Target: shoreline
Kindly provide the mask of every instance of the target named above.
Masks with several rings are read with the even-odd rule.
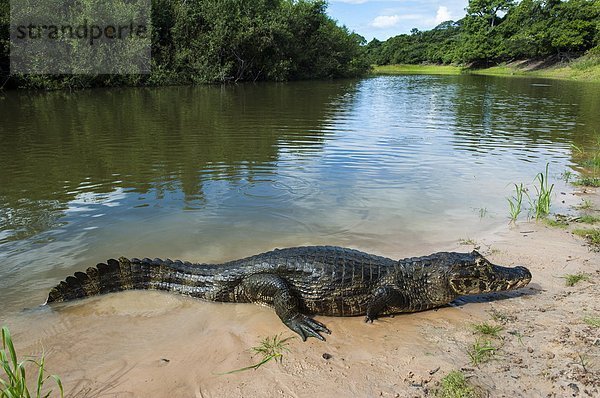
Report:
[[[525,265],[531,269],[534,278],[529,286],[517,292],[459,299],[453,305],[434,310],[379,319],[373,324],[365,324],[361,317],[343,318],[316,317],[333,331],[326,341],[292,339],[280,363],[272,361],[255,370],[226,375],[219,374],[257,363],[261,359],[248,351],[265,337],[280,333],[284,338],[292,335],[271,310],[250,304],[229,304],[209,303],[161,292],[129,291],[67,304],[58,311],[48,308],[33,311],[9,322],[19,354],[28,355],[45,351],[48,371],[62,377],[66,396],[159,396],[322,397],[334,395],[401,397],[429,397],[434,395],[444,377],[455,370],[461,372],[475,389],[491,396],[594,396],[600,393],[600,328],[586,324],[585,317],[600,317],[600,255],[568,230],[547,226],[544,222],[523,221],[477,238],[474,245],[493,262],[505,266]],[[494,347],[494,355],[486,361],[474,365],[470,353],[475,345],[486,341]],[[497,337],[485,336],[474,331],[473,324],[488,323],[502,328]],[[587,188],[585,193],[573,193],[573,199],[580,202],[583,197],[600,209],[600,193]],[[589,277],[571,287],[565,285],[565,276],[584,272]],[[475,247],[458,243],[441,249],[468,251]]]
[[[591,56],[584,56],[567,64],[556,64],[548,67],[540,66],[542,62],[533,62],[530,60],[524,60],[505,63],[490,67],[477,69],[460,66],[450,65],[421,64],[417,65],[408,64],[388,65],[374,66],[371,75],[403,75],[407,74],[456,75],[508,76],[513,77],[546,78],[550,79],[600,83],[600,61]]]

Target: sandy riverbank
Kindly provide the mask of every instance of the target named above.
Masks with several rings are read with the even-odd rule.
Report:
[[[225,375],[218,374],[255,363],[261,358],[252,358],[248,348],[257,345],[261,338],[279,333],[292,335],[270,309],[242,304],[214,304],[157,292],[126,292],[74,303],[58,310],[35,310],[10,325],[20,354],[46,352],[49,370],[62,376],[68,397],[306,397],[357,396],[411,397],[432,396],[442,378],[452,370],[462,370],[472,384],[491,397],[535,397],[598,396],[600,392],[600,329],[584,323],[585,316],[600,316],[600,256],[567,230],[546,227],[543,223],[522,222],[476,240],[482,253],[498,265],[527,265],[534,275],[530,286],[517,293],[484,299],[465,300],[439,310],[380,319],[373,324],[365,324],[361,318],[318,318],[334,332],[325,343],[312,339],[305,343],[294,338],[281,364],[270,362],[257,370]],[[490,361],[474,367],[467,352],[479,337],[471,326],[480,322],[502,325],[501,337],[490,340],[498,350]],[[588,274],[590,279],[568,288],[562,276],[580,272]],[[472,247],[457,244],[453,247],[441,247],[437,250],[467,251]],[[600,208],[599,193],[589,193],[584,196]],[[381,253],[392,256],[399,253]]]

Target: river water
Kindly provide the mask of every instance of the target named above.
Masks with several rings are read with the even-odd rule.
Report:
[[[573,149],[598,145],[600,133],[600,85],[574,82],[471,76],[411,76],[374,77],[361,80],[228,86],[104,89],[75,92],[2,92],[0,96],[0,321],[16,316],[24,309],[43,303],[49,289],[67,275],[109,258],[121,256],[175,258],[200,262],[218,262],[278,247],[312,244],[344,245],[387,256],[423,255],[447,247],[459,239],[473,239],[508,222],[508,202],[515,182],[532,186],[534,178],[549,162],[550,178],[556,185],[553,211],[567,211],[560,194],[569,189],[559,175],[580,169]]]

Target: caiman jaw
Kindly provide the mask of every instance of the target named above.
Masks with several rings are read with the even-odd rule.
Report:
[[[528,285],[532,277],[530,272],[527,268],[520,266],[511,268],[493,265],[482,257],[472,264],[463,264],[457,269],[453,271],[450,277],[450,285],[455,292],[460,295],[469,295],[505,291],[518,289]]]

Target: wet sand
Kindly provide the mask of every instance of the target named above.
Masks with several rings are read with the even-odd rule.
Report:
[[[280,333],[284,336],[294,336],[279,320],[272,310],[248,304],[227,304],[209,303],[160,292],[127,292],[98,297],[58,307],[33,309],[9,321],[18,352],[26,354],[46,353],[48,370],[61,376],[68,397],[308,397],[353,396],[415,397],[433,396],[441,379],[452,370],[462,370],[486,397],[533,397],[600,396],[600,329],[589,326],[582,319],[587,316],[600,316],[600,255],[567,230],[546,227],[543,223],[520,222],[515,226],[507,226],[484,237],[474,237],[481,251],[494,263],[507,266],[526,265],[534,275],[531,284],[518,292],[460,300],[452,305],[438,310],[379,319],[373,324],[365,324],[362,318],[317,318],[333,331],[324,343],[311,338],[304,344],[298,337],[291,341],[281,364],[272,361],[258,369],[227,375],[221,373],[248,366],[261,360],[248,351],[264,337]],[[491,340],[498,349],[490,361],[474,367],[467,352],[478,337],[471,324],[488,322],[502,326],[501,338]],[[469,251],[473,247],[457,243],[450,247],[418,248],[409,256],[439,250]],[[589,279],[568,288],[562,276],[580,272],[588,273]],[[585,198],[594,201],[596,209],[600,208],[599,193],[586,193]],[[400,253],[378,253],[392,257],[405,257]],[[332,357],[324,360],[324,352]]]

